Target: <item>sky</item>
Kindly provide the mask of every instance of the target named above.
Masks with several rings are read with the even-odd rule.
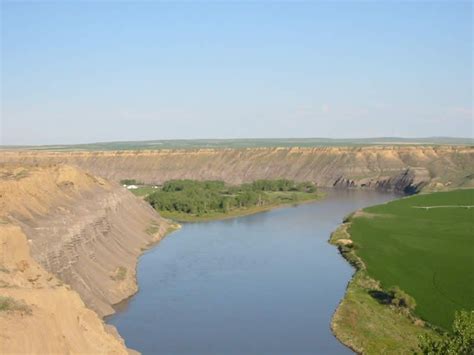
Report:
[[[446,136],[473,137],[473,6],[471,1],[317,1],[297,2],[247,1],[243,2],[73,1],[35,2],[1,0],[1,102],[0,145],[53,144],[163,139],[312,137],[344,138],[393,136],[410,137]]]

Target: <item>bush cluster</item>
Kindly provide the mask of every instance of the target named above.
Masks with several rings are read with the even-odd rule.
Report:
[[[291,180],[283,179],[276,180],[257,180],[249,184],[243,184],[243,189],[248,188],[253,191],[295,191],[313,193],[317,190],[315,186],[312,182],[305,182],[297,183]]]
[[[277,202],[268,192],[302,192],[313,193],[317,190],[313,183],[308,182],[302,183],[298,183],[288,180],[280,179],[282,180],[258,180],[252,183],[244,184],[237,186],[230,186],[221,181],[172,180],[165,183],[161,190],[155,192],[149,195],[146,199],[155,209],[163,211],[176,212],[197,215],[201,215],[211,213],[225,213],[232,209],[241,208],[247,208],[255,206],[263,206]],[[296,202],[299,197],[295,194],[290,196],[289,199]]]
[[[30,306],[25,303],[25,302],[21,300],[17,300],[11,297],[7,296],[0,296],[0,312],[7,311],[12,311],[12,312],[16,311],[21,312],[27,314],[31,314],[32,312]]]
[[[451,333],[446,332],[440,336],[436,335],[425,335],[421,337],[419,346],[423,355],[443,355],[447,354],[458,355],[474,355],[474,311],[461,310],[456,313]]]
[[[416,300],[398,287],[396,286],[390,289],[388,293],[390,295],[391,299],[391,304],[395,306],[400,307],[407,308],[411,310],[414,310],[416,306]]]

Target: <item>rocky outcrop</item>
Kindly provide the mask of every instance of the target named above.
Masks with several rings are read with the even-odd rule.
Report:
[[[117,181],[122,179],[133,178],[148,183],[161,183],[167,180],[180,178],[201,179],[217,179],[232,183],[238,183],[265,178],[287,178],[299,181],[310,180],[323,187],[350,187],[392,190],[411,193],[423,188],[444,188],[448,186],[474,186],[474,148],[455,146],[379,146],[377,147],[346,147],[211,149],[167,150],[145,151],[85,151],[63,152],[41,151],[5,151],[0,154],[0,162],[18,162],[29,165],[34,164],[66,163],[77,166],[96,175]]]
[[[358,180],[347,179],[342,176],[333,183],[333,187],[354,188],[354,187],[361,188],[365,188],[388,191],[393,191],[404,194],[413,194],[419,192],[424,187],[433,182],[428,170],[424,168],[408,168],[392,176],[380,176],[376,178],[365,178]]]

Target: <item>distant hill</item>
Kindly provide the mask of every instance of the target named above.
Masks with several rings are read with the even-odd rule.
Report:
[[[432,145],[474,145],[474,138],[433,137],[419,138],[379,137],[373,138],[343,138],[339,139],[321,138],[267,138],[245,139],[189,139],[134,141],[110,142],[103,142],[83,144],[63,145],[8,146],[0,146],[0,149],[22,149],[45,150],[138,150],[145,149],[149,150],[170,149],[222,148],[244,148],[267,147],[310,147],[333,146],[361,146],[384,145],[405,145],[409,144]]]
[[[121,149],[121,145],[94,146],[93,150],[14,150],[0,152],[0,165],[18,164],[29,166],[64,164],[78,167],[92,174],[116,181],[132,179],[148,184],[160,184],[172,179],[221,180],[231,184],[239,184],[260,179],[279,179],[284,178],[297,181],[311,181],[320,186],[350,188],[356,187],[399,191],[411,193],[424,189],[440,190],[456,187],[474,187],[474,146],[400,143],[388,145],[363,145],[341,146],[332,146],[298,147],[257,147],[241,149],[222,149],[230,144],[225,141],[221,145],[207,146],[200,144],[191,145],[189,141],[182,141],[188,143],[187,147],[207,147],[207,149],[168,149],[139,150],[144,145],[125,145],[125,149],[136,150],[104,150],[108,149]],[[186,147],[182,144],[177,145],[163,144],[164,147],[179,148]],[[237,147],[248,146],[247,142]],[[276,145],[282,145],[281,141],[276,141]]]

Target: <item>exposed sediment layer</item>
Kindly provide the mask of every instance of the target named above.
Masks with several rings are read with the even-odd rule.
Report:
[[[0,162],[18,162],[24,164],[65,163],[77,166],[94,174],[118,181],[122,179],[133,178],[148,183],[160,183],[167,180],[180,178],[199,179],[217,179],[232,183],[240,183],[265,178],[289,178],[297,181],[310,180],[323,187],[357,187],[405,192],[415,192],[425,187],[437,189],[451,186],[474,186],[474,148],[454,146],[381,146],[375,147],[262,148],[228,149],[158,150],[154,151],[79,151],[63,152],[41,151],[5,151],[0,154]]]
[[[25,303],[32,311],[30,315],[19,316],[13,312],[0,312],[0,322],[5,350],[12,349],[49,353],[86,352],[114,353],[127,352],[123,342],[112,328],[104,324],[100,317],[114,312],[111,306],[137,291],[135,272],[137,259],[147,245],[160,239],[169,227],[169,222],[161,217],[148,205],[117,184],[90,175],[76,168],[62,165],[40,167],[24,166],[0,168],[0,234],[2,241],[0,248],[0,293]],[[18,322],[31,331],[31,337],[22,345],[15,334],[8,329]]]
[[[8,225],[0,225],[0,260],[1,264],[0,279],[0,296],[4,302],[7,297],[12,304],[0,312],[0,354],[77,354],[81,353],[96,354],[127,354],[128,352],[123,341],[112,327],[105,324],[96,313],[86,307],[78,294],[42,267],[30,256],[27,238],[18,226]]]

